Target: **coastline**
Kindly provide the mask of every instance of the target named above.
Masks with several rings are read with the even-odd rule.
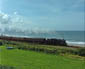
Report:
[[[81,47],[85,47],[85,42],[76,42],[70,41],[66,41],[67,45],[70,46],[74,46]]]
[[[73,41],[65,40],[67,44],[68,47],[85,47],[85,42]],[[34,37],[24,36],[20,36],[10,35],[5,34],[7,35],[0,35],[0,37],[11,37],[16,39],[17,38],[25,39],[32,38],[33,40]],[[36,38],[35,36],[36,39],[48,39],[46,38]],[[47,38],[50,39],[56,39],[54,38]],[[59,39],[62,40],[64,39]]]
[[[3,40],[13,41],[24,42],[36,44],[49,45],[59,46],[57,45],[62,46],[67,46],[66,40],[62,39],[55,39],[43,38],[26,38],[24,37],[20,38],[22,37],[18,37],[6,36],[0,36],[0,39]]]

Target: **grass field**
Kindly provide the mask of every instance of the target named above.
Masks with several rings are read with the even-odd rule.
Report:
[[[28,51],[16,49],[10,50],[6,49],[6,47],[5,46],[1,46],[0,49],[0,65],[11,66],[15,67],[17,69],[85,69],[85,61],[83,60],[81,60],[77,58],[70,58],[66,56],[57,55],[47,54],[40,52]]]

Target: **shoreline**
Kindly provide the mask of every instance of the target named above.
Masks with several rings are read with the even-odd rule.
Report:
[[[58,39],[63,40],[63,39],[65,40],[68,46],[74,46],[81,47],[85,47],[85,40],[70,40],[66,38],[65,39],[64,38],[60,38],[48,37],[38,37],[34,36],[36,37],[32,36],[28,36],[24,35],[24,36],[19,35],[21,36],[17,35],[13,35],[3,34],[5,35],[1,34],[0,36],[2,36],[12,37],[16,38],[14,37],[19,38],[36,38],[40,39],[38,38],[43,39]]]
[[[22,37],[18,37],[6,36],[0,36],[0,39],[4,40],[13,41],[25,42],[29,43],[38,44],[48,45],[52,45],[57,46],[57,45],[62,46],[67,46],[66,40],[62,39],[53,39],[41,38],[28,38],[24,37],[20,38]]]
[[[27,40],[28,39],[48,39],[46,38],[38,38],[26,37],[21,37],[17,36],[19,37],[13,36],[1,35],[0,38],[2,40],[8,40],[11,38],[16,39],[14,40],[10,40],[11,41],[17,41],[25,39]],[[85,42],[77,42],[69,41],[65,40],[65,41],[67,45],[67,47],[85,47]],[[6,38],[4,37],[8,38],[9,39],[4,39],[2,38]],[[56,39],[59,40],[64,40],[62,39]],[[50,37],[50,39],[51,39],[51,38]],[[52,37],[52,39],[53,39],[53,38]],[[20,40],[17,40],[18,39]],[[48,43],[48,45],[49,45],[49,44]],[[60,44],[60,46],[61,46],[61,45]]]
[[[67,45],[70,46],[76,46],[81,47],[85,47],[85,42],[76,42],[70,41],[66,41]]]

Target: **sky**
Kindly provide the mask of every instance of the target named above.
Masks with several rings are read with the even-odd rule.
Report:
[[[45,30],[55,30],[60,31],[65,30],[63,31],[73,30],[71,31],[80,30],[78,31],[84,30],[84,17],[85,13],[84,4],[85,3],[84,0],[0,0],[0,26],[1,30],[3,28],[9,28],[30,29]]]

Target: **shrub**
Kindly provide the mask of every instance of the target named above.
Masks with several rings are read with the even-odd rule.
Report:
[[[15,67],[9,66],[0,65],[0,69],[15,69]]]
[[[0,42],[0,47],[2,44],[2,42]]]
[[[85,46],[84,48],[80,48],[79,51],[79,55],[81,56],[85,56]]]

